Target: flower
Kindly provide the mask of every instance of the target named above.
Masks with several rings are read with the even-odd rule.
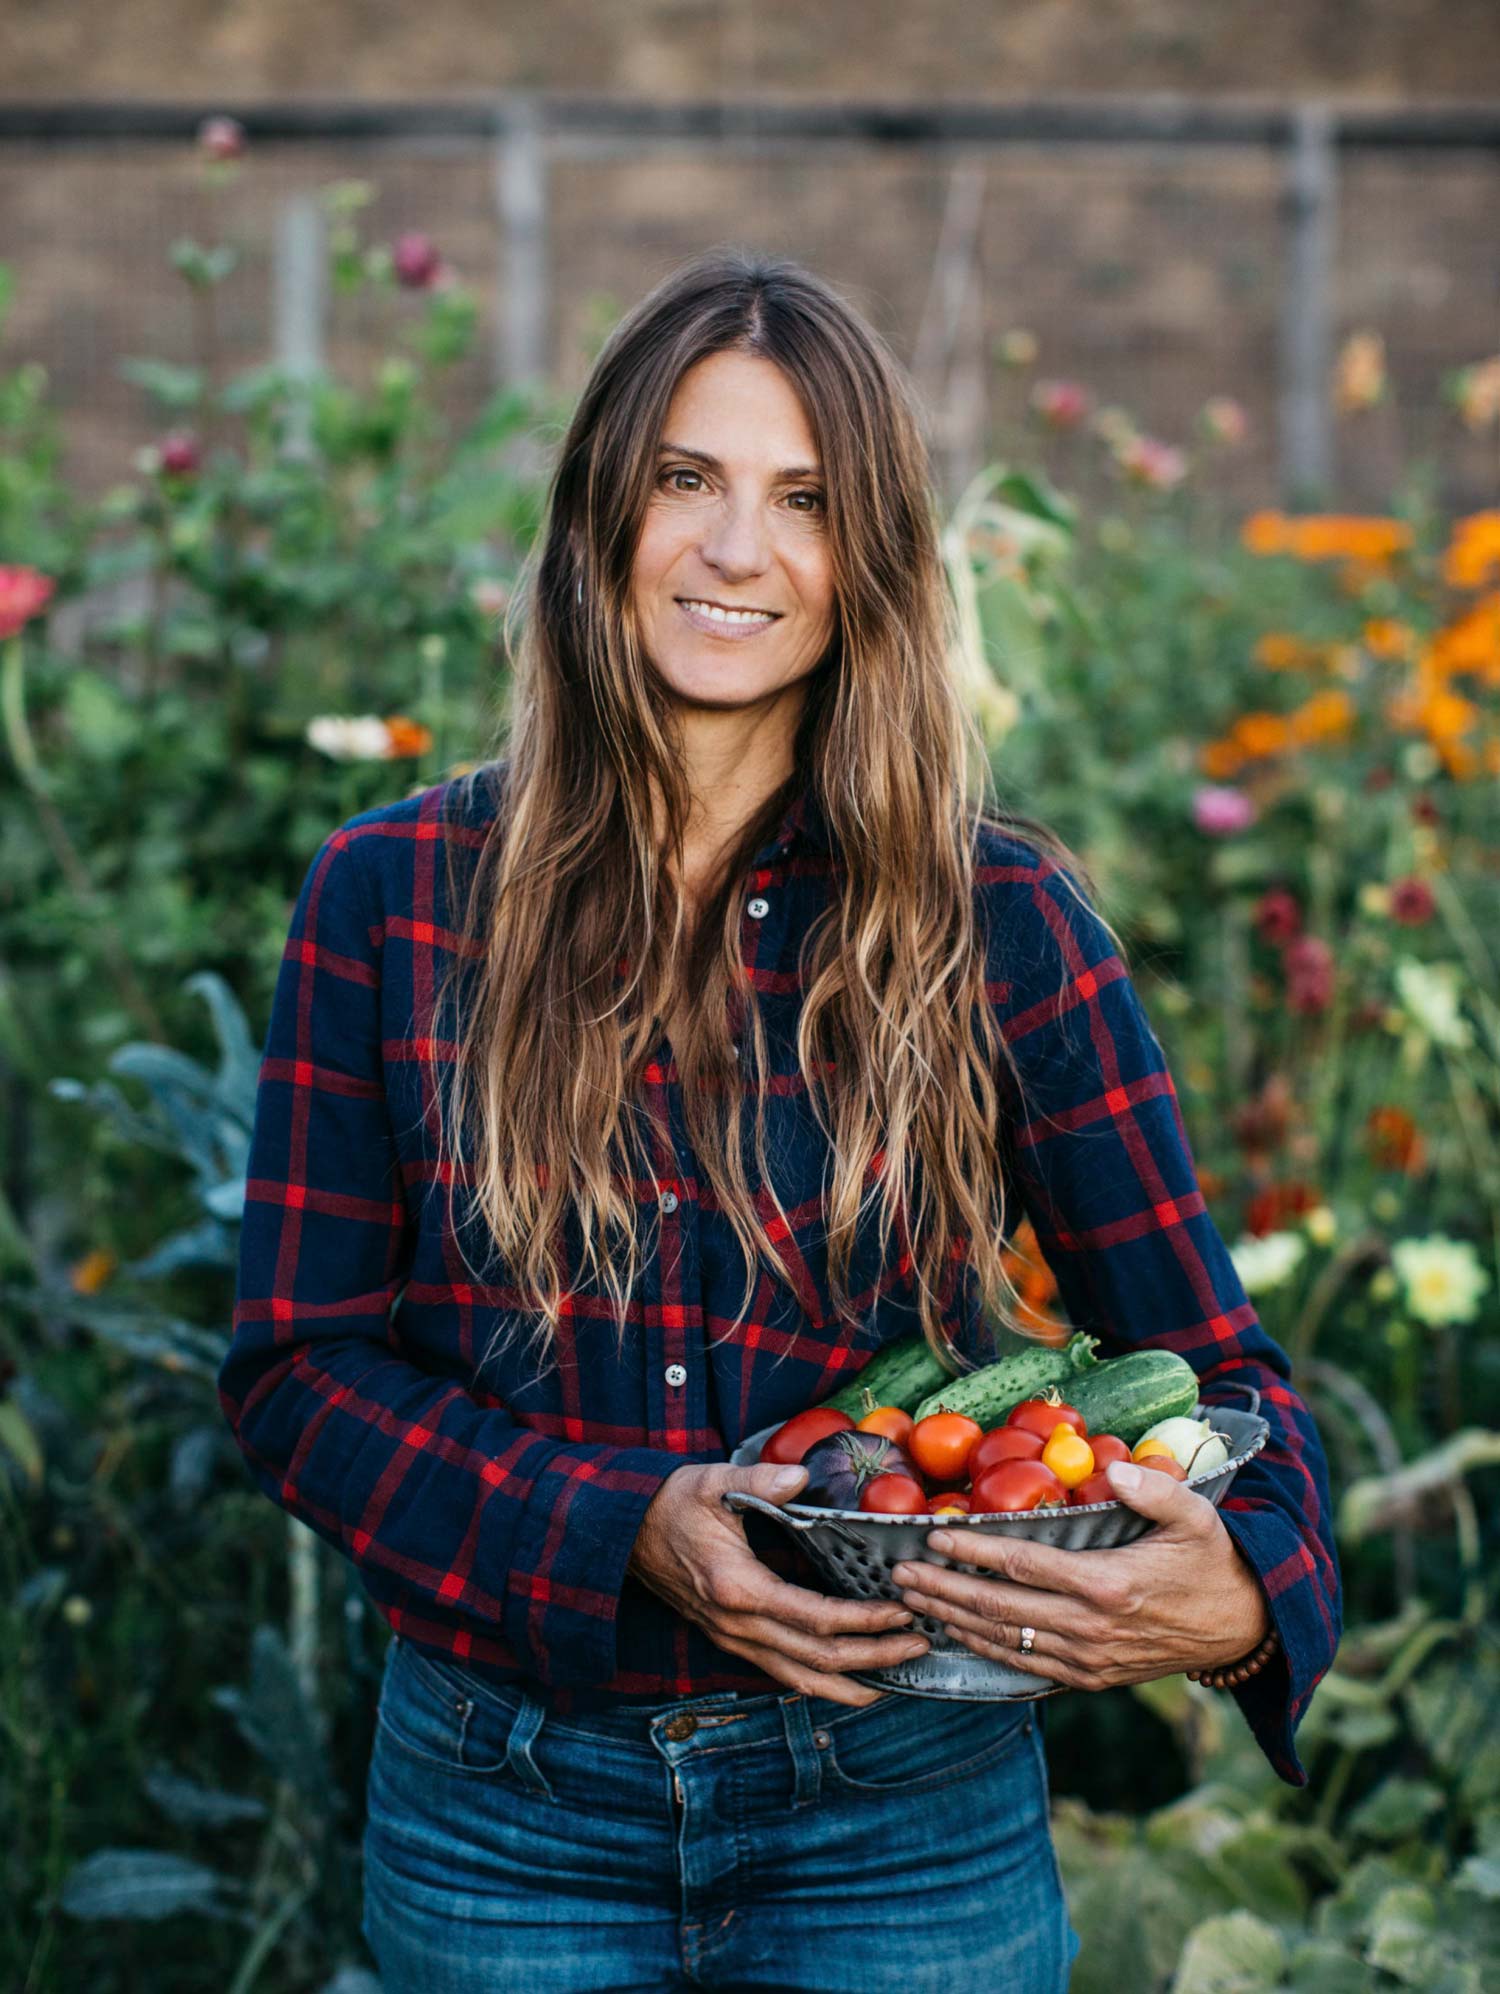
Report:
[[[1391,890],[1384,882],[1366,881],[1359,887],[1356,897],[1357,903],[1361,911],[1377,919],[1389,918],[1391,908]]]
[[[1443,577],[1448,586],[1460,590],[1474,590],[1500,579],[1500,510],[1488,510],[1466,516],[1455,521],[1443,560]]]
[[[1431,919],[1436,909],[1435,897],[1429,884],[1418,876],[1406,876],[1392,884],[1389,910],[1391,919],[1406,925],[1420,925]]]
[[[1287,1000],[1292,1011],[1304,1014],[1315,1014],[1326,1010],[1332,1002],[1335,982],[1335,972],[1333,952],[1327,942],[1315,936],[1302,934],[1288,944],[1282,957],[1287,977]]]
[[[201,152],[209,159],[218,162],[228,161],[240,157],[246,150],[246,136],[243,126],[236,120],[227,116],[219,115],[206,118],[200,123],[197,133],[197,143]]]
[[[1332,1244],[1338,1234],[1338,1220],[1335,1211],[1326,1204],[1320,1204],[1307,1212],[1303,1219],[1304,1229],[1314,1244],[1326,1247]]]
[[[1278,1231],[1258,1239],[1244,1235],[1229,1248],[1230,1256],[1247,1295],[1265,1293],[1285,1284],[1307,1253],[1308,1243],[1302,1232]]]
[[[156,448],[156,467],[163,475],[189,477],[197,473],[201,465],[201,455],[198,440],[191,431],[179,430],[169,433]]]
[[[1316,1187],[1303,1181],[1293,1180],[1269,1185],[1252,1195],[1246,1207],[1245,1228],[1250,1236],[1261,1237],[1281,1229],[1284,1221],[1316,1209],[1322,1204],[1322,1194]]]
[[[71,1593],[62,1603],[61,1609],[62,1617],[69,1626],[80,1627],[87,1625],[93,1617],[93,1608],[91,1603],[85,1596]]]
[[[1038,356],[1039,343],[1035,334],[1025,328],[1012,328],[1002,334],[996,344],[995,352],[997,358],[1004,367],[1020,368],[1033,364]]]
[[[107,1249],[95,1248],[87,1253],[68,1270],[68,1282],[74,1292],[85,1295],[98,1293],[108,1282],[117,1267],[117,1257]]]
[[[1050,427],[1061,430],[1072,429],[1082,422],[1091,405],[1091,398],[1087,389],[1078,382],[1039,381],[1033,387],[1030,399],[1032,407]]]
[[[1192,810],[1195,826],[1208,836],[1232,836],[1248,828],[1257,819],[1258,811],[1252,799],[1239,790],[1227,786],[1205,785],[1193,792]]]
[[[1470,431],[1479,432],[1500,420],[1500,353],[1461,370],[1454,385],[1454,398],[1461,420]]]
[[[1228,396],[1215,396],[1205,402],[1199,412],[1198,427],[1209,439],[1217,443],[1233,446],[1243,443],[1248,432],[1248,417],[1242,404]]]
[[[1337,408],[1343,412],[1356,412],[1375,405],[1383,399],[1386,388],[1385,354],[1383,337],[1380,333],[1366,330],[1354,333],[1344,342],[1335,366],[1334,397]]]
[[[392,249],[392,267],[398,282],[405,288],[428,289],[433,287],[439,273],[441,260],[436,247],[427,235],[417,232],[407,232],[398,238]]]
[[[1399,1240],[1392,1249],[1391,1260],[1404,1288],[1406,1309],[1418,1320],[1431,1326],[1475,1320],[1480,1297],[1490,1285],[1490,1276],[1480,1264],[1472,1243],[1437,1234],[1423,1238]]]
[[[1405,521],[1376,516],[1329,514],[1288,515],[1271,509],[1248,514],[1241,527],[1241,544],[1250,552],[1265,556],[1284,554],[1301,561],[1352,560],[1375,568],[1411,545],[1412,529]]]
[[[1426,1164],[1426,1148],[1424,1140],[1411,1115],[1397,1106],[1385,1104],[1372,1109],[1366,1119],[1364,1131],[1372,1162],[1378,1169],[1397,1169],[1409,1175],[1419,1174]]]
[[[403,715],[392,715],[386,723],[388,737],[387,758],[417,757],[429,751],[433,743],[433,736],[431,730]]]
[[[1187,474],[1187,459],[1181,450],[1146,436],[1136,436],[1115,450],[1115,461],[1123,476],[1130,482],[1155,490],[1168,490],[1181,483]]]
[[[1301,931],[1302,919],[1301,909],[1294,895],[1285,888],[1272,888],[1263,894],[1256,906],[1253,917],[1255,927],[1264,941],[1273,946],[1285,945]]]
[[[1424,963],[1404,956],[1395,964],[1394,977],[1398,998],[1407,1018],[1434,1044],[1454,1050],[1465,1050],[1473,1044],[1473,1026],[1459,1011],[1459,967],[1452,963]]]
[[[33,568],[22,566],[0,566],[0,640],[16,635],[26,623],[40,614],[55,592],[56,581]]]
[[[385,721],[372,715],[356,717],[320,716],[308,722],[305,737],[310,744],[332,760],[348,762],[387,759],[389,755],[390,737]]]
[[[511,594],[508,585],[498,577],[480,577],[472,583],[469,590],[470,600],[477,611],[486,618],[497,618],[504,614]]]

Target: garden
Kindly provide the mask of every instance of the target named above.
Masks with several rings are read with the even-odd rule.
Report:
[[[292,904],[312,851],[345,816],[442,780],[488,752],[506,705],[502,619],[543,500],[529,441],[559,433],[567,410],[530,391],[457,412],[450,381],[476,336],[478,301],[430,237],[375,235],[367,182],[324,189],[331,296],[383,330],[378,361],[310,373],[228,365],[218,330],[242,275],[232,242],[171,242],[192,362],[122,358],[141,399],[140,451],[113,488],[85,496],[63,472],[63,426],[42,367],[0,358],[0,1120],[0,1803],[12,1827],[0,1847],[0,1977],[17,1990],[368,1994],[378,1986],[359,1935],[362,1798],[386,1635],[349,1566],[253,1487],[218,1408],[260,1046]],[[1500,512],[1445,508],[1440,463],[1415,461],[1379,513],[1233,511],[1215,487],[1249,420],[1227,393],[1185,414],[1175,442],[1056,372],[1020,326],[994,352],[1005,401],[992,463],[945,512],[945,552],[964,632],[960,664],[1003,799],[1051,824],[1087,859],[1169,1059],[1208,1204],[1265,1325],[1288,1352],[1330,1450],[1346,1593],[1346,1637],[1299,1734],[1310,1786],[1279,1784],[1229,1700],[1182,1678],[1056,1703],[1048,1714],[1056,1838],[1082,1943],[1073,1994],[1500,1988],[1500,1611],[1494,1596],[1500,1440]],[[1500,433],[1500,355],[1442,383],[1453,431]],[[1332,392],[1344,423],[1393,393],[1372,331],[1346,344]],[[1013,1269],[1042,1332],[1059,1323],[1047,1265],[1022,1234]],[[203,139],[209,173],[244,170],[228,125]],[[1078,498],[1083,464],[1108,497]]]

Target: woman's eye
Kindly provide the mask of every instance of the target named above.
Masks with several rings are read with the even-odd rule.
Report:
[[[791,499],[796,500],[803,499],[812,501],[812,505],[808,507],[797,505],[794,509],[804,511],[821,511],[824,506],[824,496],[820,491],[809,489],[803,489],[789,495]]]
[[[701,478],[701,473],[686,467],[670,469],[663,473],[664,479],[669,482],[681,477]],[[672,489],[680,490],[683,488],[673,484]]]

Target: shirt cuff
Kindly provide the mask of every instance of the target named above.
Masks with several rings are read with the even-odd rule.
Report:
[[[1278,1776],[1293,1786],[1306,1786],[1309,1777],[1296,1750],[1294,1736],[1315,1687],[1332,1663],[1340,1629],[1310,1572],[1307,1546],[1289,1519],[1273,1510],[1230,1509],[1227,1503],[1218,1511],[1234,1542],[1259,1579],[1281,1645],[1264,1668],[1231,1690],[1256,1740]]]

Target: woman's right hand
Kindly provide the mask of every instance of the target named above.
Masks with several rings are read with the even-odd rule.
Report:
[[[850,1680],[841,1671],[882,1667],[926,1652],[929,1644],[920,1634],[887,1631],[911,1626],[913,1615],[897,1602],[835,1599],[782,1580],[757,1557],[748,1542],[741,1517],[720,1500],[727,1490],[742,1490],[778,1504],[793,1499],[803,1483],[776,1486],[786,1467],[687,1463],[669,1475],[646,1510],[627,1569],[723,1648],[799,1691],[862,1708],[888,1693]]]

